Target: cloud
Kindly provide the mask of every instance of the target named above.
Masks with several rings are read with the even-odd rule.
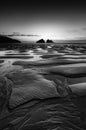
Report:
[[[21,38],[21,36],[34,37],[39,37],[40,35],[28,34],[22,34],[18,32],[14,32],[10,34],[6,34],[4,33],[0,35],[2,35],[12,37],[16,36],[20,36]]]

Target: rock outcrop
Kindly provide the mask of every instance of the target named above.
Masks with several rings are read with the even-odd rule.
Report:
[[[54,43],[52,40],[48,39],[47,39],[46,43]]]
[[[52,40],[48,39],[47,38],[46,42],[45,41],[44,39],[41,39],[36,42],[36,43],[54,43]]]
[[[43,39],[41,39],[36,42],[37,43],[45,43],[45,40]]]

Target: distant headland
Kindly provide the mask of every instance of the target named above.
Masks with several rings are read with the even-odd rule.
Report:
[[[0,35],[0,43],[22,43],[20,41],[6,36],[2,35]]]
[[[0,48],[6,48],[10,49],[11,48],[15,48],[19,46],[21,42],[18,40],[5,36],[4,35],[0,35]]]

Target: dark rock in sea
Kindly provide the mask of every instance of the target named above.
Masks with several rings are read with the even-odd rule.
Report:
[[[47,39],[46,43],[55,43],[51,40]]]
[[[9,101],[12,91],[12,82],[8,79],[5,77],[0,76],[0,119],[3,115],[4,112],[5,114],[7,107],[8,105],[9,107]]]
[[[45,40],[43,39],[41,39],[36,42],[37,43],[45,43]],[[48,39],[47,39],[46,43],[54,43],[52,40]]]
[[[37,43],[45,43],[45,40],[43,39],[41,39],[36,42]]]

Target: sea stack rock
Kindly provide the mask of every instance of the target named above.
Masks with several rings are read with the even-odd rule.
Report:
[[[36,42],[37,43],[45,43],[45,40],[43,39],[41,39]]]
[[[55,43],[51,40],[47,39],[46,43]]]

